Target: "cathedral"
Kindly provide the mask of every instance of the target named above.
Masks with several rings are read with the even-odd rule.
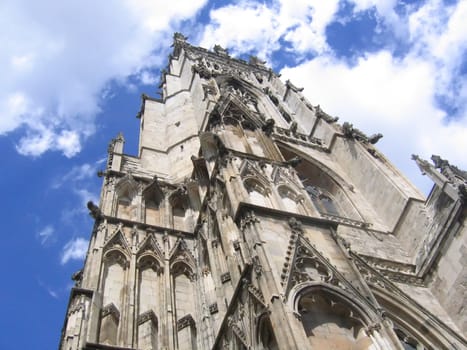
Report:
[[[231,57],[227,50],[216,44],[212,51],[190,45],[182,34],[176,33],[167,68],[162,71],[160,98],[142,95],[138,154],[124,154],[124,137],[120,134],[110,142],[106,168],[98,174],[104,179],[99,203],[87,203],[95,222],[83,268],[72,276],[75,284],[71,291],[60,342],[60,350],[102,349],[153,350],[250,349],[254,350],[299,349],[369,350],[384,349],[467,349],[467,227],[467,173],[437,155],[428,160],[412,156],[422,173],[435,182],[427,199],[374,147],[382,134],[367,135],[347,122],[340,122],[317,105],[312,105],[291,81],[285,82],[254,55],[247,61]]]

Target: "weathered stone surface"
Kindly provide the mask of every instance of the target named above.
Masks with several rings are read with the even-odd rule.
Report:
[[[117,136],[109,146],[107,168],[99,173],[104,179],[100,204],[88,203],[95,223],[84,268],[76,275],[59,347],[64,350],[91,349],[401,349],[461,349],[466,347],[467,231],[465,227],[465,173],[437,156],[433,164],[413,156],[422,171],[433,179],[435,186],[427,200],[373,145],[381,135],[366,136],[347,122],[341,125],[318,106],[313,106],[291,82],[284,83],[255,56],[248,62],[231,58],[225,48],[216,45],[214,52],[191,46],[179,32],[174,38],[174,50],[161,81],[161,99],[143,96],[140,114],[141,130],[138,157],[124,154],[122,134]]]

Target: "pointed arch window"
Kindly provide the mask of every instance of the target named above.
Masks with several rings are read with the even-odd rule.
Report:
[[[313,291],[305,292],[299,299],[297,305],[305,333],[312,348],[321,349],[352,349],[365,350],[370,349],[374,346],[372,341],[365,331],[365,322],[356,309],[343,300],[332,295],[319,288]]]
[[[269,192],[267,188],[262,184],[258,181],[253,178],[248,178],[244,180],[244,185],[250,197],[250,201],[254,204],[261,206],[269,206],[270,204],[268,196]]]
[[[195,307],[193,300],[195,294],[194,275],[191,267],[180,261],[175,263],[172,267],[173,298],[175,315],[177,322],[177,340],[179,349],[196,349],[196,325],[192,315],[195,315]]]
[[[143,192],[144,204],[144,215],[146,223],[152,225],[157,225],[162,226],[164,221],[164,193],[159,185],[156,180],[148,186]]]
[[[116,186],[117,199],[116,208],[116,216],[117,216],[123,219],[135,220],[137,217],[137,207],[136,200],[138,189],[136,182],[130,177],[124,177]]]
[[[176,230],[187,231],[192,229],[194,225],[192,215],[192,211],[187,193],[185,188],[179,188],[170,196],[169,201],[171,206],[172,226]]]
[[[283,204],[287,211],[298,213],[304,213],[303,203],[302,202],[303,196],[299,195],[287,185],[278,185],[278,192],[281,198]]]
[[[118,250],[109,250],[104,257],[104,264],[103,293],[103,303],[104,307],[101,311],[101,321],[99,337],[99,341],[105,344],[112,345],[117,345],[118,330],[120,322],[120,311],[123,307],[122,292],[126,275],[126,269],[128,264],[128,260],[122,252]]]
[[[138,292],[139,296],[138,301],[138,349],[148,350],[157,348],[158,338],[158,323],[156,314],[160,311],[160,301],[161,297],[159,294],[162,289],[162,285],[160,277],[161,269],[160,264],[154,256],[147,254],[139,258],[138,263]]]

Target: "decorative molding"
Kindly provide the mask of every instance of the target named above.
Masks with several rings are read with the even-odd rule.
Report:
[[[222,283],[224,284],[225,283],[231,280],[231,277],[230,272],[226,272],[226,273],[221,274],[220,278]]]
[[[148,232],[146,237],[141,243],[138,249],[137,254],[138,257],[141,257],[146,254],[149,254],[153,256],[160,262],[164,261],[165,254],[162,248],[157,241],[155,237],[153,232]]]
[[[149,310],[139,315],[137,320],[137,324],[140,325],[150,320],[154,325],[156,328],[158,325],[158,321],[157,317],[153,311],[151,310]]]
[[[375,144],[384,136],[380,133],[374,134],[370,136],[368,136],[358,129],[353,127],[353,124],[346,122],[344,122],[341,127],[344,137],[348,138],[349,139],[354,139],[358,141],[365,143]]]
[[[242,279],[242,284],[243,288],[246,288],[251,295],[255,298],[255,300],[265,307],[267,307],[267,303],[266,302],[263,294],[260,289],[256,287],[246,278]]]
[[[184,316],[177,321],[177,331],[179,331],[187,327],[195,327],[196,325],[194,320],[191,314],[188,314]]]
[[[243,232],[245,230],[247,226],[251,226],[255,224],[260,222],[260,221],[256,216],[254,212],[255,211],[249,211],[245,213],[240,221],[240,228]]]
[[[209,310],[210,314],[214,314],[218,312],[219,310],[218,311],[218,306],[217,302],[215,302],[209,305]]]
[[[101,313],[101,317],[103,318],[109,315],[111,315],[117,323],[118,322],[119,322],[120,317],[120,313],[117,307],[112,303],[110,303],[102,308]]]
[[[228,326],[232,329],[233,332],[246,348],[249,349],[250,345],[247,339],[246,333],[243,330],[241,325],[231,316],[227,317],[228,322]]]
[[[119,223],[114,233],[108,239],[104,244],[104,252],[109,250],[111,249],[118,248],[128,254],[130,253],[130,245],[128,241],[126,239],[125,235],[123,231],[123,227],[122,223]]]

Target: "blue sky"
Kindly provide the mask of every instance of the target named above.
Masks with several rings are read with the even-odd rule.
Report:
[[[121,130],[126,138],[126,153],[137,154],[138,121],[135,117],[139,109],[141,93],[156,95],[160,70],[165,66],[173,32],[180,31],[188,35],[191,43],[209,48],[217,43],[229,48],[232,55],[242,57],[251,53],[264,58],[274,70],[300,87],[311,103],[370,134],[380,132],[385,135],[377,146],[426,193],[432,184],[421,176],[409,157],[413,152],[427,159],[434,153],[441,155],[462,168],[467,168],[467,58],[467,1],[317,0],[224,1],[180,0],[172,2],[143,0],[79,1],[44,1],[5,0],[0,3],[0,143],[3,163],[0,179],[0,189],[5,195],[2,208],[4,226],[1,271],[4,282],[0,294],[2,312],[0,342],[0,349],[53,349],[57,347],[71,285],[70,275],[81,267],[92,225],[84,203],[91,199],[97,200],[101,182],[95,172],[105,166],[107,143]]]

